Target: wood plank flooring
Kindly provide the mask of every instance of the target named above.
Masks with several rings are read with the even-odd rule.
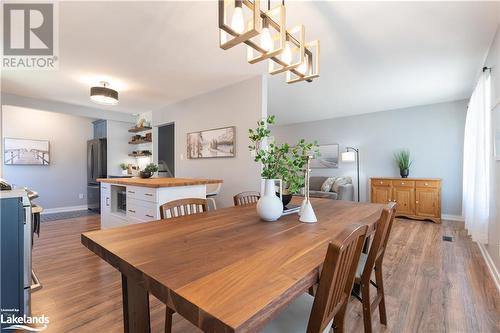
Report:
[[[389,326],[386,328],[378,323],[378,310],[373,317],[374,332],[480,332],[489,333],[500,332],[500,295],[496,289],[482,258],[478,246],[467,237],[462,223],[444,221],[442,225],[426,222],[396,219],[384,262],[384,276]],[[121,274],[82,246],[80,240],[81,232],[99,229],[99,216],[89,216],[65,220],[43,223],[40,238],[35,240],[33,259],[34,268],[44,287],[32,295],[33,314],[45,314],[50,320],[49,328],[44,332],[122,332]],[[363,332],[363,325],[360,302],[352,300],[349,306],[346,324],[348,332]],[[152,332],[163,332],[165,306],[150,296]],[[174,314],[173,332],[193,333],[202,332],[179,316]],[[443,242],[442,235],[452,235],[454,242]]]

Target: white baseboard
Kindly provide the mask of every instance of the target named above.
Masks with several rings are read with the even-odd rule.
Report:
[[[442,220],[454,221],[459,222],[464,222],[464,220],[463,216],[456,215],[442,214],[441,217]]]
[[[492,259],[484,245],[478,242],[477,243],[478,245],[489,271],[499,292],[500,292],[500,274]]]
[[[42,213],[40,214],[49,214],[54,213],[69,212],[74,211],[87,210],[89,206],[85,205],[81,205],[79,206],[71,206],[54,208],[44,209]]]

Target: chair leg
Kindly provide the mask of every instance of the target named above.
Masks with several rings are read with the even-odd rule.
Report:
[[[172,328],[173,314],[176,312],[172,310],[167,306],[166,308],[165,323],[165,333],[170,333],[172,332]]]
[[[210,197],[208,197],[207,200],[211,202],[212,202],[213,211],[214,210],[218,209],[217,208],[216,205],[216,202],[214,198]]]
[[[344,326],[346,310],[347,310],[348,301],[346,301],[335,316],[333,320],[332,328],[334,333],[343,333],[344,331]]]
[[[372,331],[371,313],[370,296],[369,287],[370,289],[370,283],[363,282],[361,283],[362,303],[363,310],[364,332],[367,333],[371,333]]]
[[[383,283],[382,271],[382,267],[381,265],[379,266],[375,266],[375,278],[377,286],[377,294],[381,296],[381,300],[378,306],[379,307],[379,311],[380,321],[382,324],[387,326],[387,319],[385,303],[385,297]]]

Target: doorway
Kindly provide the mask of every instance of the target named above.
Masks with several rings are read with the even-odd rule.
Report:
[[[176,124],[172,123],[158,127],[158,162],[159,168],[158,175],[161,177],[175,177],[175,125]]]

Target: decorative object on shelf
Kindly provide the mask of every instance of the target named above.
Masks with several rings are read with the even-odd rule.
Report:
[[[28,139],[6,138],[4,140],[4,165],[49,165],[50,161],[49,142],[48,140],[34,140]]]
[[[298,221],[306,223],[313,223],[317,222],[317,218],[315,214],[314,210],[310,201],[309,185],[310,179],[310,173],[311,169],[310,166],[310,162],[313,156],[307,156],[306,158],[307,164],[306,162],[305,179],[305,196],[299,213],[300,217]]]
[[[319,156],[317,156],[311,160],[310,164],[312,169],[327,168],[338,168],[339,156],[339,144],[327,144],[325,145],[319,145]]]
[[[133,151],[132,153],[128,154],[128,156],[135,157],[145,157],[150,156],[152,155],[151,151],[147,150],[139,150],[137,151]]]
[[[283,204],[281,199],[275,193],[275,184],[278,180],[281,184],[281,180],[273,179],[264,179],[265,185],[264,195],[261,196],[257,203],[257,212],[260,218],[266,221],[276,221],[282,215],[283,211]]]
[[[159,169],[158,165],[154,163],[150,163],[143,169],[145,170],[140,171],[140,177],[143,178],[149,178],[153,176],[158,170]]]
[[[118,104],[118,93],[117,91],[107,87],[110,83],[103,81],[99,83],[103,86],[95,86],[90,88],[90,99],[95,102],[99,104],[110,105],[114,105]]]
[[[342,162],[356,162],[356,166],[357,192],[357,201],[360,202],[360,188],[359,169],[360,171],[359,164],[359,149],[358,149],[351,147],[346,147],[346,151],[341,154]]]
[[[149,127],[144,126],[146,127],[134,127],[129,129],[128,132],[135,133],[146,131],[148,131],[152,129],[152,128],[148,126]]]
[[[286,83],[294,83],[304,81],[310,82],[319,76],[320,70],[319,58],[320,54],[320,44],[319,39],[305,43],[305,29],[302,24],[289,29],[286,28],[286,9],[284,0],[272,9],[270,0],[267,1],[267,10],[261,10],[261,0],[218,0],[218,6],[219,44],[220,48],[226,50],[244,42],[248,46],[247,53],[247,61],[252,64],[269,59],[269,73],[273,75],[279,73],[286,72]],[[245,16],[252,18],[245,22]]]
[[[304,167],[307,161],[305,157],[311,154],[318,155],[317,143],[307,143],[302,138],[296,145],[292,146],[286,143],[279,145],[271,141],[271,132],[267,127],[275,123],[275,116],[271,115],[264,120],[258,120],[256,129],[249,129],[250,151],[255,154],[254,160],[262,164],[262,171],[261,176],[265,179],[280,179],[284,182],[280,192],[284,207],[288,204],[293,194],[299,193],[304,186]]]
[[[187,135],[187,155],[189,159],[212,158],[235,157],[235,144],[236,130],[234,126],[229,126],[231,127],[220,128],[189,133]]]
[[[400,170],[400,174],[402,178],[407,178],[409,174],[409,170],[411,165],[412,165],[412,162],[410,158],[410,154],[409,150],[402,150],[396,153],[395,152],[394,157],[398,165]]]
[[[150,143],[152,142],[151,137],[151,135],[149,135],[149,139],[148,140],[148,135],[143,136],[139,135],[134,135],[129,142],[129,144],[139,144]],[[147,133],[150,134],[152,133]]]

